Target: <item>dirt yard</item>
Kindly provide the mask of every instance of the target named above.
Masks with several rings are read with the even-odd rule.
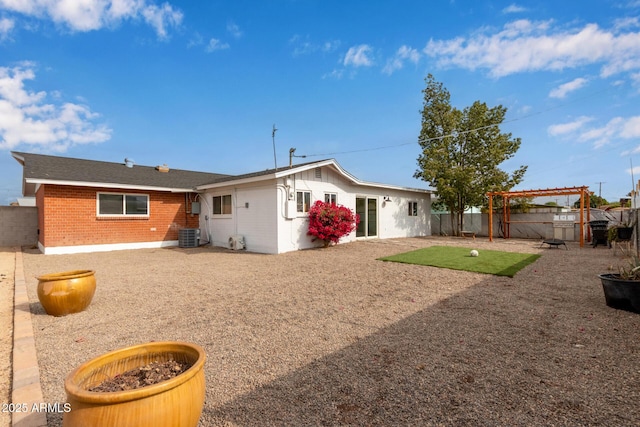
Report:
[[[568,250],[539,248],[541,242],[429,237],[359,242],[321,249],[272,256],[207,248],[122,251],[108,253],[46,256],[31,251],[24,254],[25,275],[31,306],[44,397],[48,403],[65,402],[64,377],[78,365],[107,351],[149,341],[178,340],[198,343],[206,349],[206,400],[200,426],[324,425],[561,426],[638,426],[640,415],[640,315],[606,307],[598,275],[620,262],[607,247],[581,248],[571,243]],[[459,245],[478,250],[492,249],[543,254],[540,259],[511,278],[377,261],[381,257],[431,245]],[[45,314],[36,297],[37,275],[76,269],[96,269],[97,290],[92,303],[86,312],[57,318]],[[61,414],[49,414],[49,426],[61,426]]]

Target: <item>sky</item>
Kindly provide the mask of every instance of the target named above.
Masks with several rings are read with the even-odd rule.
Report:
[[[528,171],[516,190],[585,186],[611,202],[632,192],[640,178],[640,0],[522,1],[444,0],[353,1],[313,0],[216,1],[96,0],[0,0],[0,206],[21,197],[22,168],[9,152],[18,151],[115,162],[133,159],[135,164],[238,175],[289,164],[289,148],[296,148],[294,163],[335,158],[342,167],[361,180],[425,189],[429,183],[413,178],[420,150],[418,143],[425,78],[430,73],[450,92],[452,105],[461,110],[477,101],[508,108],[501,130],[523,141],[516,154],[500,166],[508,172],[527,164]]]

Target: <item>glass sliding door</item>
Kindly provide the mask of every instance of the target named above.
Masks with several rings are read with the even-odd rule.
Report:
[[[356,214],[359,216],[360,220],[356,230],[356,237],[366,237],[366,213],[367,215],[366,206],[366,199],[357,197],[356,200]]]
[[[367,237],[377,236],[377,199],[367,199]]]
[[[356,237],[373,237],[377,236],[377,199],[373,198],[360,197],[356,197],[356,214],[360,216],[360,221],[356,230]]]

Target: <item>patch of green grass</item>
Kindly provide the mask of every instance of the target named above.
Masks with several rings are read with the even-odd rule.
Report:
[[[470,248],[442,246],[433,246],[417,250],[381,258],[380,260],[437,267],[512,277],[521,269],[537,260],[541,256],[537,254],[518,253],[488,250],[479,250],[479,257],[470,257]]]

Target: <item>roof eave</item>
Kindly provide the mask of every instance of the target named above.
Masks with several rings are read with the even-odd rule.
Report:
[[[23,166],[25,165],[25,161],[24,156],[23,156],[16,152],[11,152],[12,157],[17,161]]]
[[[98,182],[88,182],[74,181],[28,178],[24,180],[26,183],[43,185],[61,185],[85,187],[98,187],[103,188],[124,189],[137,190],[152,191],[173,192],[177,193],[194,192],[194,188],[180,188],[162,187],[114,183]]]
[[[224,181],[196,186],[195,189],[199,191],[223,187],[226,187],[230,185],[237,185],[250,183],[268,180],[276,178],[276,174],[270,174],[266,175],[262,175],[253,177],[244,178],[235,180],[226,180]]]

